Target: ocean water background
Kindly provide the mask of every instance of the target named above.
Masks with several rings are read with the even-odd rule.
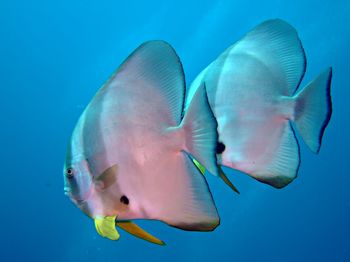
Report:
[[[0,134],[1,178],[1,217],[0,261],[204,261],[350,261],[350,208],[349,135],[350,91],[349,86],[350,2],[345,0],[331,1],[314,0],[276,1],[132,1],[32,1],[0,0],[0,70],[1,110],[2,114]],[[182,231],[154,221],[144,221],[140,225],[168,243],[165,247],[153,245],[122,232],[118,243],[98,237],[91,220],[84,216],[63,194],[62,170],[67,142],[79,115],[97,90],[128,54],[142,42],[152,39],[163,39],[172,44],[182,59],[188,85],[199,72],[225,49],[257,24],[267,19],[277,17],[286,20],[298,30],[308,58],[308,66],[303,86],[329,65],[333,65],[333,116],[324,137],[323,146],[319,155],[314,155],[301,143],[302,162],[298,178],[286,188],[279,190],[274,189],[237,172],[229,172],[230,177],[241,191],[240,197],[231,191],[218,179],[209,176],[208,180],[221,217],[221,224],[214,232],[204,233]]]

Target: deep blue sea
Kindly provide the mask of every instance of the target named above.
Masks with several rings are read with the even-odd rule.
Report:
[[[265,262],[282,261],[350,261],[350,137],[350,85],[349,81],[350,41],[350,2],[345,0],[244,1],[240,0],[204,1],[105,1],[86,1],[0,0],[0,33],[1,147],[1,210],[0,261],[106,261],[150,261],[154,262],[191,261],[230,261],[237,262],[260,261]],[[333,100],[333,116],[325,133],[320,155],[313,155],[301,141],[302,162],[298,178],[286,188],[278,190],[256,181],[241,173],[230,171],[229,176],[242,193],[236,195],[217,178],[207,177],[221,218],[221,224],[214,232],[204,233],[182,231],[155,221],[144,221],[140,225],[166,242],[167,246],[157,246],[136,238],[122,231],[120,241],[114,242],[100,237],[96,232],[92,221],[70,202],[63,192],[62,171],[68,140],[79,116],[97,90],[125,58],[142,42],[153,39],[166,40],[175,48],[182,60],[188,83],[226,48],[259,23],[269,18],[283,18],[297,29],[308,57],[308,67],[302,86],[315,77],[328,66],[333,66],[332,96]]]

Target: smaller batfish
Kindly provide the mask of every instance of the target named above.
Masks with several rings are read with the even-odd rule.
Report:
[[[327,69],[314,80],[303,88],[299,87],[306,69],[306,57],[296,30],[286,22],[277,19],[263,22],[230,47],[198,75],[190,87],[187,101],[189,105],[199,87],[205,82],[208,95],[209,102],[218,123],[219,142],[217,150],[218,156],[218,164],[242,171],[260,181],[278,188],[284,187],[296,178],[300,162],[299,144],[295,134],[295,130],[299,132],[303,140],[313,152],[318,153],[320,149],[323,135],[330,119],[332,110],[330,92],[332,72],[331,68]]]

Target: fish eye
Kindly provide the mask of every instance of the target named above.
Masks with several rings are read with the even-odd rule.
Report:
[[[67,168],[66,172],[66,176],[68,179],[72,179],[74,177],[74,173],[72,168]]]

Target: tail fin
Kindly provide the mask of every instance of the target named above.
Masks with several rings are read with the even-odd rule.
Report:
[[[185,130],[186,136],[186,148],[191,155],[196,159],[211,173],[215,175],[219,175],[216,156],[216,147],[218,139],[217,128],[217,122],[210,108],[204,83],[196,91],[192,99],[187,111],[181,124],[182,128]]]
[[[332,73],[332,68],[329,68],[322,73],[295,96],[296,100],[295,113],[295,120],[296,126],[306,144],[314,153],[318,153],[321,146],[323,134],[328,124],[331,117],[332,111],[331,95],[330,93]]]

